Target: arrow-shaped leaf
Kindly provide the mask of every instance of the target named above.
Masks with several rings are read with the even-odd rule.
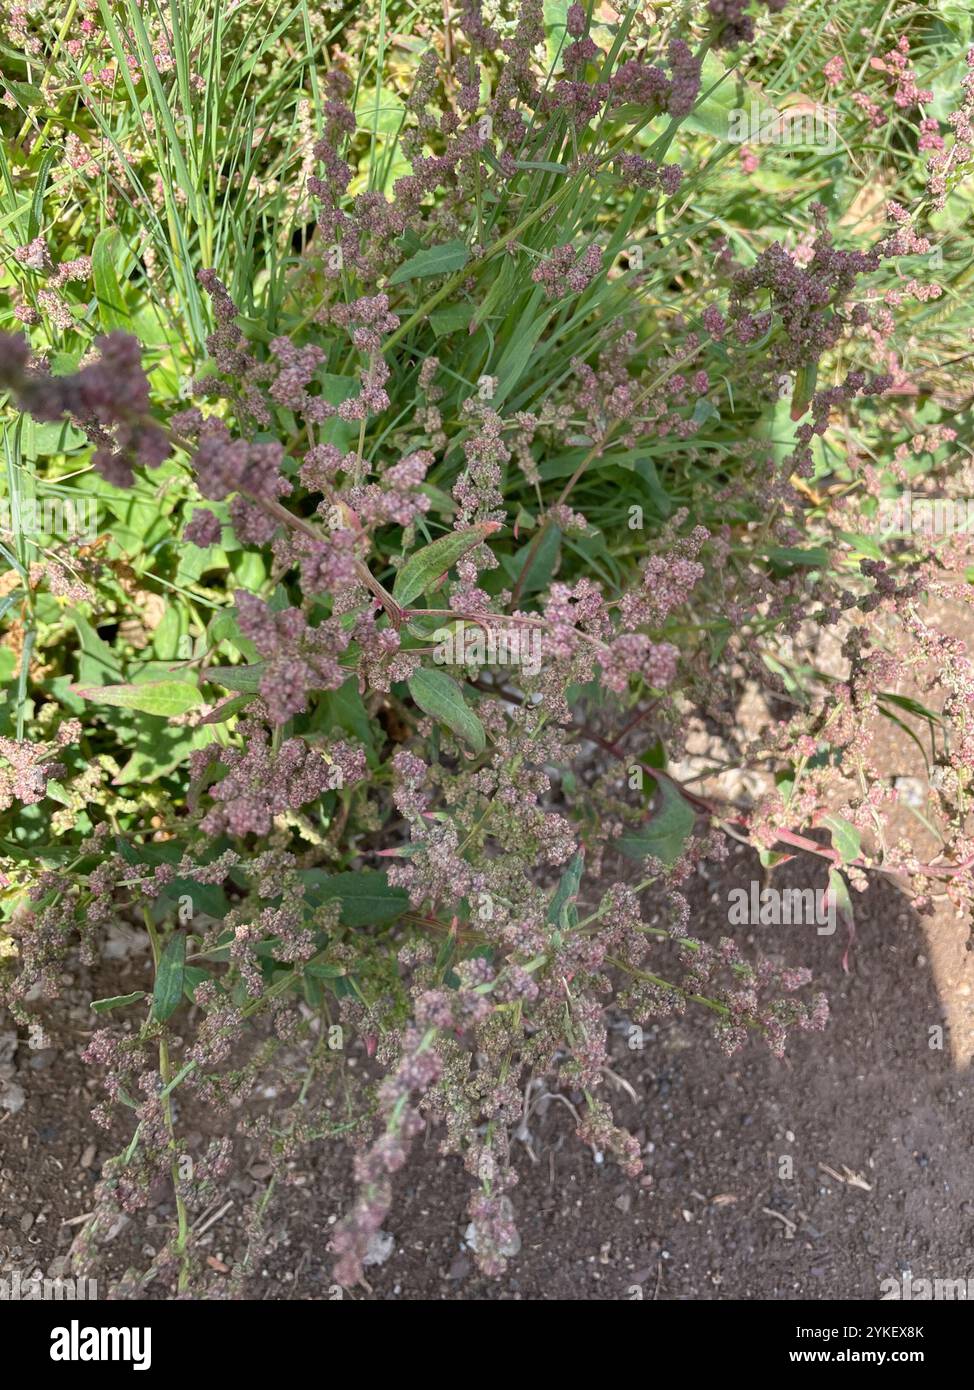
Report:
[[[388,281],[389,285],[404,283],[410,280],[455,272],[465,265],[469,257],[469,250],[465,242],[457,239],[440,245],[424,249],[418,252],[397,268]]]

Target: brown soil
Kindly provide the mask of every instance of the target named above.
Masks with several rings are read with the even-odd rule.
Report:
[[[877,1299],[881,1281],[909,1270],[915,1279],[974,1279],[974,1084],[974,962],[966,926],[945,901],[934,918],[919,919],[891,881],[879,880],[855,902],[856,936],[844,971],[845,932],[819,936],[813,926],[752,928],[747,942],[783,964],[808,966],[831,1000],[832,1018],[825,1034],[793,1035],[785,1061],[775,1061],[756,1040],[730,1062],[714,1046],[708,1014],[700,1009],[647,1032],[642,1050],[630,1052],[624,1021],[613,1035],[616,1115],[642,1142],[647,1173],[635,1181],[575,1139],[571,1101],[533,1098],[527,1142],[513,1147],[519,1180],[513,1196],[523,1246],[500,1280],[482,1278],[464,1241],[471,1182],[456,1159],[439,1155],[436,1134],[428,1134],[395,1184],[396,1200],[385,1228],[395,1241],[390,1258],[370,1271],[370,1287],[345,1297],[412,1300],[697,1299]],[[11,1269],[56,1276],[88,1210],[101,1165],[131,1137],[121,1127],[108,1136],[88,1118],[98,1082],[79,1058],[93,1027],[88,1000],[152,986],[144,938],[120,927],[109,944],[113,958],[64,978],[65,998],[45,1015],[53,1047],[34,1051],[0,1018],[0,1275]],[[270,1243],[245,1292],[258,1299],[326,1299],[340,1295],[330,1280],[329,1233],[352,1198],[351,1154],[339,1144],[322,1142],[304,1150],[271,1208]],[[246,1143],[239,1143],[236,1169],[200,1242],[217,1283],[242,1252],[244,1208],[266,1183],[266,1170]],[[104,1292],[129,1268],[146,1269],[172,1216],[171,1195],[162,1185],[154,1207],[115,1229],[88,1274]],[[754,855],[737,844],[719,875],[705,865],[690,886],[694,933],[711,941],[727,933],[727,892],[762,876]],[[915,746],[892,726],[873,754],[891,778],[906,776],[926,790],[926,770]],[[813,861],[803,855],[775,872],[776,887],[821,887]],[[916,819],[904,810],[893,833],[907,835],[924,858],[937,851]],[[208,1130],[208,1117],[188,1109],[179,1122],[190,1152]],[[930,616],[971,640],[970,610],[941,609]],[[740,799],[762,791],[740,780],[703,790]],[[14,1087],[25,1099],[17,1114],[1,1108]]]
[[[974,957],[964,949],[966,929],[949,913],[921,924],[895,889],[882,883],[857,902],[857,932],[849,974],[842,971],[844,935],[818,936],[813,926],[757,928],[755,944],[771,956],[809,965],[830,996],[834,1016],[825,1034],[795,1036],[785,1062],[775,1061],[756,1041],[731,1062],[718,1054],[703,1011],[664,1023],[646,1035],[643,1051],[629,1051],[624,1029],[614,1035],[614,1069],[639,1099],[618,1086],[613,1107],[644,1143],[646,1177],[633,1181],[574,1139],[570,1107],[554,1100],[534,1104],[529,1143],[514,1147],[520,1182],[513,1193],[523,1244],[500,1280],[483,1279],[463,1241],[470,1182],[456,1159],[441,1157],[431,1133],[396,1182],[396,1204],[386,1227],[396,1242],[388,1261],[370,1271],[371,1293],[360,1289],[345,1297],[418,1300],[687,1299],[875,1299],[881,1279],[911,1270],[914,1277],[967,1278],[972,1270],[974,1101],[969,1068]],[[89,1203],[100,1165],[125,1139],[98,1131],[88,1118],[95,1082],[78,1057],[92,1026],[86,999],[146,984],[147,962],[137,955],[101,966],[94,978],[80,968],[67,989],[75,1001],[48,1051],[17,1048],[13,1081],[27,1094],[23,1109],[0,1120],[0,1265],[55,1275]],[[272,1209],[270,1246],[246,1293],[256,1299],[324,1299],[337,1295],[330,1278],[329,1232],[351,1197],[350,1155],[339,1145],[321,1143],[306,1151]],[[171,1210],[165,1191],[155,1208],[130,1220],[101,1250],[95,1276],[103,1292],[128,1266],[146,1267]],[[213,1262],[230,1266],[242,1248],[242,1208],[262,1182],[244,1147],[224,1200],[234,1203],[202,1238]],[[726,929],[726,892],[760,875],[753,857],[742,848],[716,880],[695,879],[694,929],[712,939]],[[945,1026],[943,1050],[930,1046],[930,1027]]]

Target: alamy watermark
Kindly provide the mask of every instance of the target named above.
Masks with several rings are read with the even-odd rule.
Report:
[[[41,496],[13,501],[9,497],[0,498],[0,533],[8,537],[21,537],[40,545],[53,541],[81,541],[90,545],[98,535],[97,502],[93,497],[79,497]]]
[[[450,628],[439,628],[433,635],[434,646],[433,659],[438,664],[484,667],[499,666],[518,666],[528,676],[535,676],[540,672],[542,659],[542,638],[539,629],[521,626],[488,627],[460,622]]]
[[[51,1333],[50,1359],[54,1361],[85,1362],[132,1362],[132,1369],[136,1371],[148,1370],[151,1366],[151,1327],[82,1326],[75,1318],[66,1326],[55,1327]]]
[[[832,935],[836,929],[836,904],[834,896],[825,890],[761,887],[757,881],[751,881],[748,888],[736,888],[729,891],[728,922],[732,925],[815,925],[818,935]]]
[[[24,1276],[20,1270],[0,1276],[0,1301],[73,1301],[94,1300],[98,1298],[97,1281],[86,1277],[49,1278],[38,1275]]]
[[[876,525],[879,535],[919,535],[928,537],[967,534],[974,536],[974,498],[951,499],[938,497],[916,496],[909,490],[892,498],[880,499]]]
[[[914,1279],[910,1270],[906,1270],[900,1278],[888,1277],[880,1281],[880,1301],[974,1301],[974,1276],[950,1278]]]

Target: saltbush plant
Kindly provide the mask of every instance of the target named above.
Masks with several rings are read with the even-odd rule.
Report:
[[[711,1011],[719,1049],[730,1055],[755,1036],[781,1056],[791,1030],[822,1030],[829,1009],[806,967],[693,928],[685,889],[692,875],[743,839],[770,869],[790,856],[820,867],[851,942],[853,895],[875,871],[909,885],[921,912],[939,892],[969,902],[973,673],[962,644],[937,630],[928,601],[964,593],[963,540],[881,528],[884,507],[905,487],[962,498],[968,399],[949,363],[970,358],[959,307],[971,255],[957,228],[967,214],[974,78],[960,7],[805,6],[725,0],[661,10],[638,4],[385,5],[363,21],[342,8],[84,3],[13,10],[6,20],[5,333],[0,340],[8,495],[4,727],[0,742],[5,900],[3,1000],[26,1029],[75,951],[90,963],[118,919],[144,925],[154,962],[154,987],[92,1002],[99,1023],[85,1054],[106,1084],[96,1121],[130,1117],[126,1147],[102,1174],[96,1213],[75,1245],[82,1264],[118,1213],[143,1208],[161,1175],[174,1184],[174,1228],[148,1270],[130,1272],[124,1290],[158,1277],[181,1291],[206,1287],[193,1224],[230,1169],[234,1139],[247,1133],[274,1165],[230,1285],[241,1289],[260,1248],[263,1213],[300,1144],[334,1135],[355,1143],[359,1197],[331,1238],[339,1283],[358,1282],[393,1200],[393,1177],[427,1123],[471,1173],[471,1240],[482,1270],[498,1275],[516,1244],[512,1139],[538,1080],[572,1094],[579,1139],[638,1174],[641,1146],[614,1121],[607,1091],[609,1019],[639,1028],[692,1007]],[[872,752],[883,721],[929,737],[928,859],[885,825],[898,797]],[[738,766],[766,773],[765,793],[733,805],[679,780],[691,716],[719,732]],[[190,1163],[180,1147],[179,1114],[194,1103],[226,1124]],[[765,723],[743,734],[734,713],[747,685],[767,695]],[[245,1106],[283,1057],[285,1099],[275,1111]],[[53,535],[24,524],[41,502],[69,520]],[[818,659],[823,638],[838,635],[838,669]],[[934,707],[895,688],[905,668]],[[91,536],[76,534],[85,503],[100,519]]]

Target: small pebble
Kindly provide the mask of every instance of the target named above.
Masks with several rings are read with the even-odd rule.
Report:
[[[0,1108],[16,1115],[24,1106],[26,1098],[23,1088],[15,1082],[8,1082],[0,1094]]]

